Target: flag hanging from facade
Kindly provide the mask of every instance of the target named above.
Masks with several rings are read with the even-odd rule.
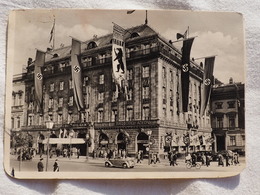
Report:
[[[205,58],[204,72],[203,81],[202,99],[201,106],[201,116],[203,116],[208,103],[211,91],[211,90],[213,83],[213,72],[215,59],[215,55],[214,57],[211,57]]]
[[[191,49],[194,39],[195,38],[190,38],[183,41],[182,53],[181,70],[181,77],[182,95],[182,100],[183,112],[187,112],[188,110],[189,91],[189,81],[190,63],[190,55]]]
[[[84,109],[84,104],[82,86],[82,71],[79,58],[81,51],[81,42],[72,38],[72,42],[71,59],[71,65],[72,81],[74,96],[75,101],[78,109],[79,111]]]
[[[54,34],[55,23],[55,19],[54,18],[53,26],[50,33],[50,38],[49,43],[52,41]]]
[[[119,91],[123,91],[126,95],[127,91],[124,89],[127,89],[127,85],[126,74],[127,70],[126,69],[126,64],[125,45],[125,41],[124,37],[125,33],[125,29],[116,24],[114,24],[113,28],[113,32],[112,51],[112,63],[113,77],[115,81],[115,85],[116,83],[119,87]]]
[[[181,38],[186,39],[187,37],[188,30],[187,30],[183,33],[185,34],[178,33],[176,34],[176,38],[177,40]]]
[[[36,52],[36,56],[34,64],[35,65],[34,76],[35,94],[35,98],[37,103],[39,107],[39,111],[42,112],[43,94],[43,80],[42,67],[44,66],[45,60],[45,55],[46,53],[42,51],[38,50]]]

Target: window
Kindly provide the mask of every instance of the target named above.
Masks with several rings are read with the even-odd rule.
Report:
[[[131,89],[128,90],[127,99],[128,101],[132,100],[132,96],[133,90]]]
[[[236,146],[236,137],[234,136],[230,136],[230,146]]]
[[[145,87],[147,86],[143,87],[143,99],[148,99],[149,97],[149,87]]]
[[[162,74],[163,80],[166,80],[166,68],[164,67],[162,67]]]
[[[230,129],[234,129],[235,127],[235,116],[231,115],[229,117],[229,127]]]
[[[59,85],[59,89],[62,90],[64,89],[64,82],[62,81],[60,81]]]
[[[19,106],[22,105],[22,94],[19,94],[18,99],[18,104]]]
[[[112,110],[111,121],[113,122],[117,120],[117,110]]]
[[[128,69],[130,70],[127,70],[127,80],[132,80],[133,76],[132,78],[133,74],[133,70],[132,69]]]
[[[222,109],[223,102],[216,102],[215,105],[216,105],[216,109]]]
[[[173,73],[171,69],[170,72],[170,82],[172,83],[174,79],[173,77]]]
[[[117,91],[113,91],[112,94],[112,102],[116,102],[117,101],[118,93]]]
[[[33,123],[33,116],[28,116],[28,126],[31,126]]]
[[[14,118],[11,118],[11,128],[14,128]]]
[[[20,128],[20,117],[17,117],[17,128]]]
[[[53,98],[50,98],[49,101],[48,108],[53,108],[54,103]]]
[[[163,104],[166,104],[166,97],[167,99],[166,94],[166,87],[163,87],[162,90]]]
[[[104,93],[103,92],[99,92],[98,95],[98,100],[101,104],[104,100]]]
[[[99,84],[104,84],[104,74],[100,74],[99,77]]]
[[[133,120],[133,109],[129,107],[127,109],[127,116],[126,120],[128,121]]]
[[[50,86],[50,92],[53,92],[54,90],[54,83],[51,83]]]
[[[103,120],[103,110],[98,110],[98,122],[102,122]]]
[[[39,122],[38,120],[39,125],[42,125],[43,119],[43,117],[41,116],[39,116]]]
[[[163,117],[166,118],[166,108],[163,108]]]
[[[69,81],[69,89],[73,89],[73,85],[72,80],[71,78]]]
[[[58,103],[59,108],[63,107],[63,98],[61,98],[63,97],[59,98]]]
[[[33,102],[30,102],[28,108],[29,110],[33,110],[33,106],[34,108]]]
[[[221,116],[219,117],[217,117],[217,122],[216,127],[219,128],[223,128],[223,117]]]
[[[99,60],[100,64],[106,63],[105,62],[106,55],[104,54],[100,54],[99,56]]]
[[[228,108],[235,108],[235,101],[231,101],[227,102],[228,104]]]
[[[145,78],[149,77],[150,71],[150,67],[148,66],[144,66],[143,69],[143,76],[142,74],[143,78]]]
[[[170,113],[171,117],[175,116],[174,115],[174,113],[172,109],[171,108]]]
[[[143,120],[149,120],[150,116],[149,118],[149,110],[150,112],[149,106],[143,106],[143,113],[142,111],[143,117],[142,116]]]
[[[70,112],[68,115],[68,124],[72,122],[72,114]]]
[[[88,76],[85,76],[83,79],[83,86],[86,86],[87,84],[88,78],[89,80]]]
[[[91,42],[89,42],[87,46],[87,49],[92,49],[97,47],[97,44],[93,41]]]
[[[69,99],[69,104],[68,102],[69,106],[73,106],[73,96],[70,96]]]
[[[63,119],[63,115],[61,114],[59,114],[58,117],[58,124],[62,124]]]

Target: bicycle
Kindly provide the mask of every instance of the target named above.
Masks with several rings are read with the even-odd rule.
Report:
[[[200,163],[192,164],[191,162],[187,162],[186,165],[187,168],[190,169],[193,167],[196,167],[198,169],[202,168],[201,167]]]

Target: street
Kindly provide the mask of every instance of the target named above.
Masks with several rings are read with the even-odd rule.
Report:
[[[169,163],[167,159],[161,159],[160,163],[148,165],[148,160],[144,159],[141,163],[135,164],[135,167],[131,169],[127,169],[111,167],[105,167],[105,159],[101,158],[94,159],[89,157],[88,161],[84,156],[81,156],[78,160],[74,157],[70,159],[63,157],[53,158],[49,158],[48,163],[48,172],[53,172],[53,165],[56,159],[58,159],[59,166],[60,168],[60,172],[237,172],[243,169],[245,165],[245,157],[240,157],[239,161],[240,164],[227,167],[218,166],[217,162],[211,162],[211,165],[209,167],[203,166],[199,169],[192,167],[191,169],[187,169],[185,164],[184,159],[177,159],[178,166],[169,166]],[[20,170],[23,172],[37,172],[37,164],[40,158],[38,155],[31,160],[23,161],[20,164]],[[19,162],[14,155],[11,155],[10,164],[11,169],[14,168],[15,172],[19,171]],[[46,155],[43,156],[44,172],[46,165]]]

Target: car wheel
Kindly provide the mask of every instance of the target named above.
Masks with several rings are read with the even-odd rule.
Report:
[[[105,162],[105,167],[110,167],[110,164],[107,162]]]
[[[123,165],[123,168],[127,168],[127,164],[125,162]]]

